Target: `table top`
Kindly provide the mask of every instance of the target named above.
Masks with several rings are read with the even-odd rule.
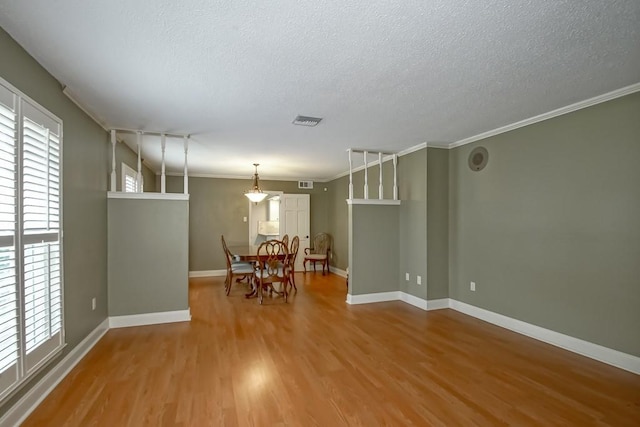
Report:
[[[233,245],[228,247],[229,251],[235,256],[244,257],[256,256],[259,245]]]

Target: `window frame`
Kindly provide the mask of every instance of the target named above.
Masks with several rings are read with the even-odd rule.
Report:
[[[123,161],[121,164],[121,191],[131,193],[142,193],[144,188],[144,176],[142,173],[141,180],[141,184],[142,188],[138,188],[138,182],[137,178],[138,172]],[[135,183],[135,187],[136,187],[134,191],[127,191],[127,187],[126,182],[128,176],[133,178]]]
[[[14,118],[14,219],[13,244],[7,244],[11,238],[9,235],[2,237],[1,248],[14,248],[14,269],[17,343],[16,359],[0,373],[0,405],[12,396],[63,351],[66,346],[64,250],[63,181],[63,121],[0,76],[0,90],[4,92],[0,101],[6,96],[6,100],[12,99]],[[48,329],[47,338],[40,341],[33,348],[28,348],[27,340],[28,334],[26,288],[25,266],[30,252],[34,249],[27,247],[34,244],[45,244],[57,242],[60,305],[59,310],[60,326],[56,333],[51,333],[53,328],[51,311],[55,304],[52,295],[52,267],[57,266],[50,262],[52,247],[44,246],[46,254],[46,270],[44,282],[46,323]],[[31,230],[26,226],[24,209],[25,203],[25,147],[31,144],[24,144],[25,118],[45,129],[47,151],[46,162],[46,170],[36,170],[46,175],[47,206],[46,210],[47,222],[46,229]],[[57,199],[53,199],[53,204],[57,203],[58,217],[57,231],[51,225],[49,217],[54,209],[49,202],[55,183],[50,178],[56,162],[51,163],[51,153],[55,138],[50,136],[51,128],[57,129],[57,187]]]

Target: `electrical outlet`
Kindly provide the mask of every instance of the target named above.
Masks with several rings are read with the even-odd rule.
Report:
[[[476,289],[476,283],[472,281],[470,283],[470,289],[471,291],[475,291]]]
[[[243,218],[243,222],[247,223],[245,222],[247,222],[247,218],[245,215]]]
[[[92,298],[92,311],[96,309],[96,298],[94,298],[96,297]]]
[[[421,282],[421,276],[417,276],[417,284],[419,285],[423,284]]]
[[[407,273],[405,273],[405,277],[406,281],[409,281],[410,279],[410,275],[407,271]]]

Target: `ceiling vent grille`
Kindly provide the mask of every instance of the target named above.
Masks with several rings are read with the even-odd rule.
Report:
[[[320,118],[305,116],[298,115],[294,120],[292,123],[295,125],[312,127],[318,125],[322,119],[323,118]]]
[[[298,181],[298,188],[301,189],[313,189],[313,181]]]

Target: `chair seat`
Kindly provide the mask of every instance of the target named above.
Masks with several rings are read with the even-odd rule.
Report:
[[[305,259],[310,260],[324,260],[328,257],[327,256],[326,254],[308,254],[310,255],[305,255]]]
[[[271,274],[271,275],[265,270],[259,271],[261,270],[256,270],[255,273],[257,277],[262,278],[268,278],[272,276],[275,278],[276,275],[281,278],[284,277],[284,272],[282,268],[278,268],[278,269],[276,274]]]
[[[241,274],[245,273],[248,274],[252,274],[254,271],[254,266],[250,263],[243,262],[241,263],[233,263],[231,266],[232,272],[235,274]]]

